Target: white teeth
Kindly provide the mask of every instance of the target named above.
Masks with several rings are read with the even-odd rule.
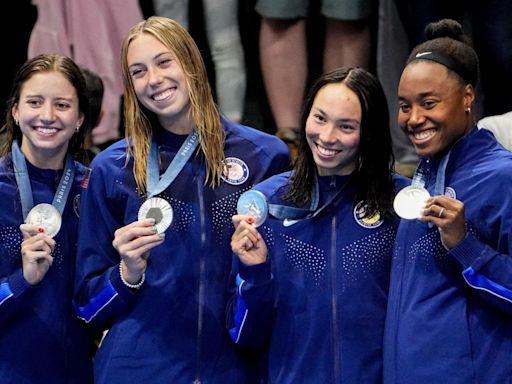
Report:
[[[414,132],[413,134],[416,139],[421,140],[426,139],[433,136],[435,134],[435,130],[431,129],[429,129],[429,130],[417,132]]]
[[[328,156],[333,156],[339,152],[341,152],[337,150],[333,150],[322,147],[318,145],[317,146],[318,152],[323,155]]]
[[[36,131],[37,131],[44,134],[53,134],[57,132],[58,130],[55,128],[37,127],[36,126]]]
[[[153,99],[156,101],[160,101],[165,99],[171,95],[171,91],[169,90],[167,90],[159,94],[153,96]]]

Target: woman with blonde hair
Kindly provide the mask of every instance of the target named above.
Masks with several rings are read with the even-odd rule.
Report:
[[[95,360],[95,379],[97,383],[118,382],[175,382],[246,383],[251,381],[247,360],[231,343],[224,327],[224,311],[228,297],[227,282],[231,264],[229,240],[233,229],[231,221],[239,195],[254,184],[289,167],[290,158],[285,145],[277,138],[228,121],[221,117],[213,100],[204,64],[197,46],[186,30],[172,19],[152,17],[132,27],[125,38],[122,49],[122,65],[125,88],[125,120],[127,140],[120,141],[98,155],[93,163],[93,173],[82,200],[82,222],[79,252],[76,307],[80,317],[99,330],[109,329]]]

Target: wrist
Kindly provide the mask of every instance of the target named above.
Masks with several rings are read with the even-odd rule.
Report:
[[[132,284],[125,279],[123,275],[123,265],[124,263],[122,259],[119,265],[119,270],[120,278],[124,285],[131,289],[138,289],[142,286],[145,281],[145,273],[143,273],[138,282],[134,284]]]

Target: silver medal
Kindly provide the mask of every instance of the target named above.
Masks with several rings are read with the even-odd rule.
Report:
[[[421,216],[427,199],[431,197],[429,193],[424,187],[410,185],[410,186],[403,188],[396,196],[394,200],[394,209],[397,215],[404,219],[410,220],[417,219]]]
[[[268,203],[266,198],[264,194],[256,190],[250,190],[243,193],[239,198],[237,204],[237,213],[240,215],[248,215],[255,219],[254,225],[257,227],[264,223],[267,217],[268,213]]]
[[[32,208],[28,214],[25,221],[28,224],[35,225],[44,229],[44,233],[48,236],[52,238],[58,233],[61,227],[62,221],[61,215],[57,209],[53,205],[46,203],[41,203]]]
[[[153,218],[155,221],[155,226],[158,233],[163,233],[171,224],[173,220],[173,210],[170,204],[165,199],[157,197],[153,197],[145,201],[140,208],[138,212],[138,220],[142,220],[148,218]]]

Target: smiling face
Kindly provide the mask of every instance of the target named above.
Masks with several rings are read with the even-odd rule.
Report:
[[[22,86],[18,103],[14,104],[11,112],[15,120],[19,121],[19,126],[23,136],[21,149],[28,161],[41,168],[61,168],[70,140],[78,127],[82,124],[84,118],[79,109],[79,104],[76,90],[66,77],[60,72],[52,71],[37,73],[30,77]]]
[[[180,64],[172,53],[159,41],[154,37],[148,34],[141,34],[130,43],[127,53],[127,62],[131,79],[137,99],[149,110],[155,113],[163,127],[176,133],[188,132],[192,130],[193,124],[189,116],[190,102],[185,75]]]
[[[321,88],[316,95],[306,122],[306,139],[311,150],[320,176],[337,175],[347,175],[354,171],[356,167],[359,153],[360,131],[362,112],[361,106],[357,95],[343,83],[330,83]]]
[[[442,155],[461,137],[472,129],[473,123],[471,116],[467,111],[471,107],[474,100],[474,91],[471,85],[464,86],[446,67],[440,64],[424,60],[410,63],[404,70],[401,77],[399,87],[399,105],[398,122],[400,127],[408,136],[419,155],[429,157]]]

